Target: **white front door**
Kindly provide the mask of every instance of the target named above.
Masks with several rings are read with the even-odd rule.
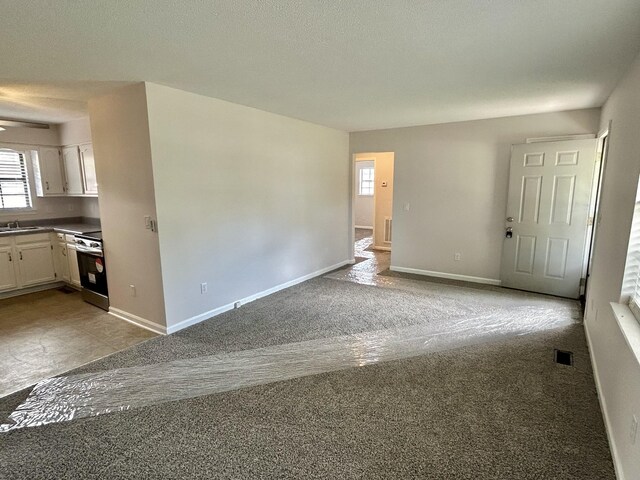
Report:
[[[572,298],[579,298],[586,239],[587,223],[597,140],[588,139],[515,145],[512,149],[509,186],[501,272],[502,286]]]

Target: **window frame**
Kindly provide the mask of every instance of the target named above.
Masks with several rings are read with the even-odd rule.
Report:
[[[0,202],[0,216],[4,216],[12,214],[29,213],[35,211],[33,191],[32,193],[33,186],[31,180],[32,175],[30,171],[30,165],[31,155],[29,151],[22,148],[16,148],[15,146],[6,144],[0,144],[0,151],[11,151],[16,153],[19,155],[22,162],[22,171],[24,172],[24,176],[22,180],[25,184],[27,205],[26,207],[10,207],[5,208],[1,206],[2,202]]]
[[[359,167],[358,178],[358,196],[365,197],[373,197],[375,193],[375,170],[374,165],[370,167]],[[370,184],[367,189],[367,192],[370,190],[370,193],[364,193],[363,192],[363,185],[365,181],[368,184]],[[372,173],[370,179],[364,179],[363,175],[365,171]]]

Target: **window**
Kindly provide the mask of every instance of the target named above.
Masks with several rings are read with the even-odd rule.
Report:
[[[359,169],[359,195],[364,196],[373,196],[374,192],[374,167],[365,167]]]
[[[0,210],[5,209],[27,209],[32,207],[24,153],[7,149],[0,149]]]
[[[623,283],[622,300],[626,300],[627,294],[629,299],[629,305],[636,318],[640,320],[640,182],[639,182],[629,242]]]

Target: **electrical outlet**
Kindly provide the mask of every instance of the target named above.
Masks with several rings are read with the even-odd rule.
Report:
[[[131,284],[132,285],[129,285],[130,292],[130,296],[132,297],[136,297],[137,294],[135,285]]]
[[[205,283],[201,283],[200,286],[201,294],[206,294],[208,290],[208,286],[206,282]]]
[[[410,203],[405,203],[404,206],[404,210],[408,212],[409,210],[410,212]]]
[[[144,216],[145,226],[146,229],[151,229],[151,218],[149,215],[145,215],[147,216]]]
[[[461,259],[461,253],[457,252],[454,255],[454,261],[460,261]]]
[[[629,434],[631,443],[633,445],[635,445],[636,441],[638,426],[638,418],[636,415],[632,415],[632,419],[631,421]]]

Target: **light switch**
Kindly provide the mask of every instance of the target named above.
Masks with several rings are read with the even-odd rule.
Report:
[[[145,224],[145,228],[147,229],[151,229],[151,217],[148,215],[147,214],[144,218]]]
[[[405,203],[404,206],[404,210],[406,211],[410,211],[410,203]]]

